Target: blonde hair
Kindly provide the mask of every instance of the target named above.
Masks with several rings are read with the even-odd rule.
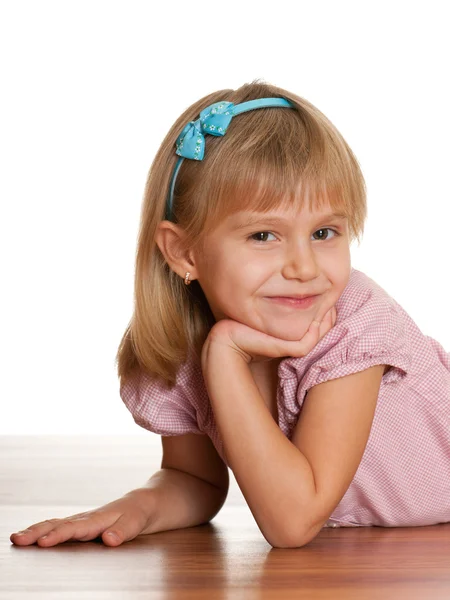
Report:
[[[183,278],[170,269],[154,239],[158,225],[165,217],[166,200],[171,177],[178,157],[175,153],[175,140],[188,122],[197,119],[201,110],[213,103],[224,100],[236,104],[257,98],[282,97],[291,101],[296,108],[269,107],[238,114],[231,122],[224,137],[205,136],[205,155],[202,161],[184,160],[178,173],[174,190],[172,220],[182,228],[186,235],[186,247],[201,252],[204,238],[229,215],[239,210],[256,210],[264,212],[282,207],[294,207],[301,211],[308,198],[309,210],[329,203],[333,209],[345,214],[348,219],[350,241],[361,239],[367,214],[365,182],[357,160],[340,133],[322,113],[306,100],[281,88],[256,80],[235,90],[224,89],[205,96],[180,115],[162,142],[149,171],[141,212],[135,263],[134,312],[120,343],[116,358],[118,374],[123,384],[138,368],[163,381],[171,390],[176,381],[176,372],[191,354],[200,363],[202,347],[215,320],[198,280],[186,286]]]

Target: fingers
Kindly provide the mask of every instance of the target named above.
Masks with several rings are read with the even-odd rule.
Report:
[[[103,532],[102,537],[102,541],[109,546],[116,546],[133,539],[142,532],[147,524],[147,519],[143,520],[140,514],[134,515],[122,515],[115,523],[108,527],[108,531]]]
[[[83,516],[85,517],[70,518],[59,522],[49,531],[43,535],[38,535],[36,540],[38,545],[46,547],[55,545],[70,540],[88,541],[97,538],[101,531],[101,524],[97,522],[90,516]]]
[[[331,326],[333,327],[335,324],[337,320],[337,312],[335,304],[331,309]]]
[[[133,539],[143,531],[148,524],[148,515],[134,499],[126,499],[118,502],[109,503],[113,506],[107,510],[103,507],[68,517],[64,519],[51,519],[32,525],[20,535],[20,532],[11,534],[10,541],[16,545],[30,545],[36,543],[41,547],[51,547],[69,540],[88,541],[101,537],[104,544],[110,546],[116,546],[126,541]]]
[[[31,526],[26,529],[16,533],[11,534],[10,541],[17,545],[26,545],[31,544],[35,542],[38,536],[44,535],[51,531],[55,525],[55,523],[59,521],[59,519],[53,519],[40,522],[35,524]]]
[[[334,326],[336,319],[336,310],[334,305],[326,314],[320,325],[319,334],[319,339],[325,336],[328,331]]]
[[[335,314],[335,310],[333,311],[334,307],[325,314],[324,318],[321,323],[316,319],[311,322],[307,332],[300,341],[300,347],[297,347],[292,356],[297,356],[304,357],[309,353],[334,325]]]
[[[96,538],[101,532],[101,523],[98,516],[96,520],[93,515],[88,513],[81,513],[64,519],[51,519],[32,525],[22,532],[14,533],[10,536],[10,540],[16,545],[29,545],[37,542],[39,546],[51,546],[72,539],[77,539],[81,541],[85,541]]]
[[[318,332],[318,339],[320,340],[335,324],[337,317],[337,313],[334,304],[324,315],[322,319],[317,315],[312,322],[310,328],[314,333]]]
[[[332,315],[336,315],[336,311],[335,304],[332,305],[327,308],[327,304],[324,304],[319,307],[319,312],[315,315],[314,320],[317,321],[322,322],[329,317],[330,313]]]

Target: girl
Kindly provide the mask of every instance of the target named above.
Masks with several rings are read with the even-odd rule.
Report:
[[[134,312],[117,354],[121,397],[139,425],[162,436],[163,456],[161,469],[142,487],[99,509],[33,525],[23,536],[11,535],[15,544],[54,545],[68,539],[89,540],[101,535],[107,545],[116,545],[142,534],[191,526],[211,521],[226,499],[231,468],[264,537],[274,547],[298,547],[309,543],[324,526],[419,526],[450,521],[450,355],[432,338],[423,334],[403,308],[369,277],[350,266],[350,243],[362,235],[367,212],[364,180],[357,161],[347,143],[327,118],[307,101],[283,89],[257,81],[234,90],[220,90],[196,102],[181,115],[164,139],[149,173],[141,219],[136,261]]]

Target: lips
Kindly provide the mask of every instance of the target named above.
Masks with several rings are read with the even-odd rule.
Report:
[[[270,298],[280,298],[295,299],[299,300],[307,298],[314,297],[320,294],[307,294],[303,295],[299,295],[283,296],[274,296]]]
[[[267,299],[272,302],[280,306],[281,305],[297,308],[308,308],[313,305],[316,301],[320,295],[313,295],[311,296],[305,296],[301,298],[297,297],[268,297]]]

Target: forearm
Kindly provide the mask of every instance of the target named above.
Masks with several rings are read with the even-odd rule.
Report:
[[[133,490],[126,495],[138,495],[150,512],[151,516],[149,525],[142,533],[147,534],[176,529],[190,527],[209,522],[219,511],[223,505],[227,496],[226,492],[192,475],[175,469],[163,468],[158,471],[140,488]]]
[[[218,347],[214,349],[210,346],[205,377],[205,381],[218,429],[222,439],[227,460],[257,523],[268,542],[274,546],[289,544],[296,545],[296,540],[300,540],[301,533],[309,530],[308,518],[315,500],[315,485],[313,473],[308,461],[295,445],[290,442],[277,426],[263,400],[247,364],[241,357]]]

